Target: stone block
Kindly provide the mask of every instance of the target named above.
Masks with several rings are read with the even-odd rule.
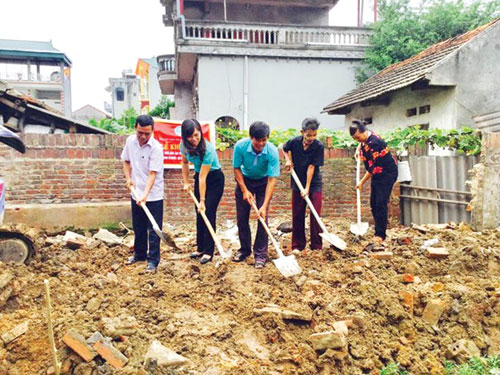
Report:
[[[428,302],[424,310],[422,318],[428,323],[433,326],[437,325],[440,319],[446,308],[446,303],[439,299],[433,299]]]
[[[333,331],[328,331],[312,334],[309,338],[309,340],[312,344],[314,350],[341,349],[346,346],[346,339],[344,335],[336,331],[332,330]]]
[[[6,345],[13,341],[28,331],[29,325],[29,321],[26,321],[16,326],[12,329],[6,333],[2,334],[1,338],[5,345]]]
[[[145,368],[149,370],[153,370],[157,367],[165,367],[176,366],[184,364],[188,362],[188,359],[178,354],[172,350],[164,346],[158,341],[154,340],[149,347],[144,360]]]

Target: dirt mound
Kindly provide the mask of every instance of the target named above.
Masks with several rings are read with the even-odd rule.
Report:
[[[256,270],[249,264],[223,264],[215,269],[215,262],[203,266],[187,257],[195,247],[189,228],[177,230],[183,253],[165,251],[157,274],[146,275],[142,263],[125,268],[124,261],[132,251],[124,245],[108,246],[101,242],[84,241],[78,249],[71,251],[55,233],[38,232],[39,251],[28,266],[0,265],[0,274],[8,281],[2,286],[0,277],[0,303],[2,290],[9,287],[10,295],[0,306],[0,336],[27,321],[29,325],[26,332],[10,342],[0,342],[0,374],[27,375],[51,373],[51,357],[45,318],[44,279],[50,280],[56,343],[65,374],[86,375],[111,374],[150,374],[154,370],[144,370],[144,358],[152,342],[156,340],[189,360],[186,364],[158,371],[163,374],[376,374],[386,364],[397,361],[409,370],[410,374],[441,374],[446,352],[451,345],[462,339],[473,341],[482,354],[498,354],[500,350],[500,231],[472,233],[466,225],[391,229],[388,250],[390,259],[380,259],[364,249],[367,243],[344,234],[349,249],[341,253],[329,248],[319,252],[304,251],[297,258],[303,270],[302,275],[287,279],[282,277],[271,262],[262,270]],[[86,339],[97,331],[110,338],[111,344],[129,359],[124,369],[116,370],[99,355],[88,364],[64,344],[62,338],[72,328]],[[444,258],[431,258],[422,243],[433,238],[439,239],[433,247],[446,248],[450,254]],[[337,233],[348,233],[349,222],[335,222]]]

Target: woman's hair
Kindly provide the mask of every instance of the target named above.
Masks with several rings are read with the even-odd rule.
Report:
[[[366,128],[367,123],[363,120],[360,120],[356,119],[352,121],[352,125],[349,128],[350,135],[353,136],[359,130],[360,133],[364,133],[367,129]]]
[[[184,148],[189,155],[193,156],[198,155],[201,161],[204,158],[206,150],[206,145],[201,126],[199,122],[195,119],[187,119],[182,122],[181,129],[182,143]],[[191,145],[187,138],[191,137],[196,129],[199,131],[201,136],[199,144],[195,147]]]

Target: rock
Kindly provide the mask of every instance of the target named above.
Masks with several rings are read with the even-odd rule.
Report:
[[[4,306],[7,301],[11,296],[13,292],[13,290],[11,287],[7,287],[2,291],[0,293],[0,308]]]
[[[89,300],[87,304],[86,309],[91,314],[95,312],[99,309],[101,301],[96,297],[94,297]]]
[[[236,343],[240,345],[244,346],[248,349],[245,351],[249,351],[255,355],[258,359],[263,360],[269,360],[270,354],[267,348],[259,343],[256,337],[253,332],[247,330],[243,333],[242,337],[236,340]]]
[[[96,342],[103,340],[105,340],[104,336],[99,332],[97,331],[93,333],[86,341],[88,344],[93,346]]]
[[[71,359],[67,358],[62,364],[61,369],[61,375],[70,375],[71,371],[72,362]]]
[[[103,327],[102,331],[105,335],[110,337],[114,339],[118,339],[122,336],[129,336],[133,335],[136,331],[137,327],[137,323],[135,318],[130,316],[119,316],[121,317],[107,318],[102,318]]]
[[[2,272],[2,273],[0,276],[0,289],[2,289],[13,279],[13,275],[9,272]]]
[[[291,221],[287,221],[287,222],[280,223],[277,228],[280,231],[284,233],[291,233],[293,230],[292,222]]]
[[[464,339],[462,339],[448,346],[447,350],[445,354],[447,359],[455,359],[458,363],[462,364],[467,362],[470,358],[475,357],[481,357],[481,352],[473,341]]]
[[[342,321],[338,321],[333,323],[334,330],[339,333],[345,336],[347,336],[348,332],[348,327],[352,325],[353,324],[352,320],[346,320]]]
[[[107,279],[112,283],[118,283],[118,278],[116,274],[112,272],[108,272],[106,276]]]
[[[93,375],[93,368],[90,364],[86,363],[81,363],[75,367],[73,371],[73,375]]]
[[[87,249],[92,250],[98,247],[101,243],[101,241],[97,240],[91,240],[87,245]]]
[[[93,236],[94,239],[99,240],[103,242],[109,246],[113,246],[122,244],[122,238],[119,237],[107,230],[102,228],[100,228],[98,232]]]
[[[269,304],[263,308],[259,309],[257,308],[253,310],[255,314],[259,316],[265,314],[274,314],[279,316],[283,319],[290,320],[294,320],[305,321],[307,322],[312,320],[312,314],[306,314],[308,315],[298,313],[290,310],[283,309],[277,306],[278,305]]]
[[[346,340],[344,335],[336,331],[327,331],[313,334],[309,337],[309,341],[311,342],[314,349],[318,351],[319,350],[334,349],[343,349],[346,345]]]
[[[427,256],[430,258],[435,259],[440,259],[447,258],[449,255],[449,253],[447,249],[445,248],[434,248],[430,247],[426,249]]]
[[[343,360],[348,353],[346,348],[342,349],[344,350],[339,350],[327,349],[323,354],[318,357],[318,364],[321,364],[320,365],[329,360]]]
[[[54,375],[56,372],[56,370],[54,366],[51,366],[47,369],[46,374],[49,375]]]
[[[299,276],[301,277],[297,279],[296,284],[299,288],[303,286],[303,285],[307,279],[307,276],[303,275],[301,276]]]
[[[188,359],[178,354],[172,350],[164,346],[158,341],[154,340],[149,347],[144,359],[145,367],[148,371],[152,371],[159,367],[163,367],[176,366],[184,364],[188,362]]]
[[[5,345],[6,345],[13,341],[28,331],[29,325],[29,321],[26,321],[16,326],[12,329],[6,333],[2,334],[1,338]]]
[[[428,302],[425,308],[423,313],[422,318],[432,326],[436,326],[438,323],[442,315],[446,308],[445,302],[439,299],[433,299]]]
[[[393,253],[389,251],[378,251],[380,252],[375,252],[370,254],[371,257],[375,259],[384,260],[392,259]]]

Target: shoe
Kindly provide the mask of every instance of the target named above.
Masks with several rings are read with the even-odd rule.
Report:
[[[245,260],[250,254],[249,253],[245,253],[240,250],[235,254],[235,255],[232,260],[234,262],[241,262]]]
[[[205,264],[211,261],[212,260],[212,256],[207,254],[205,254],[201,257],[200,262],[201,264]]]
[[[203,256],[204,254],[200,252],[192,252],[189,257],[192,259],[197,259]]]
[[[148,264],[145,271],[146,273],[150,273],[153,274],[157,272],[157,266],[156,266],[153,264],[152,263],[148,263]]]
[[[136,259],[135,256],[131,256],[133,257],[128,258],[125,263],[127,265],[131,265],[136,263],[145,262],[145,258],[144,260]]]
[[[264,261],[256,261],[254,265],[255,269],[263,269],[265,266],[266,262]]]

